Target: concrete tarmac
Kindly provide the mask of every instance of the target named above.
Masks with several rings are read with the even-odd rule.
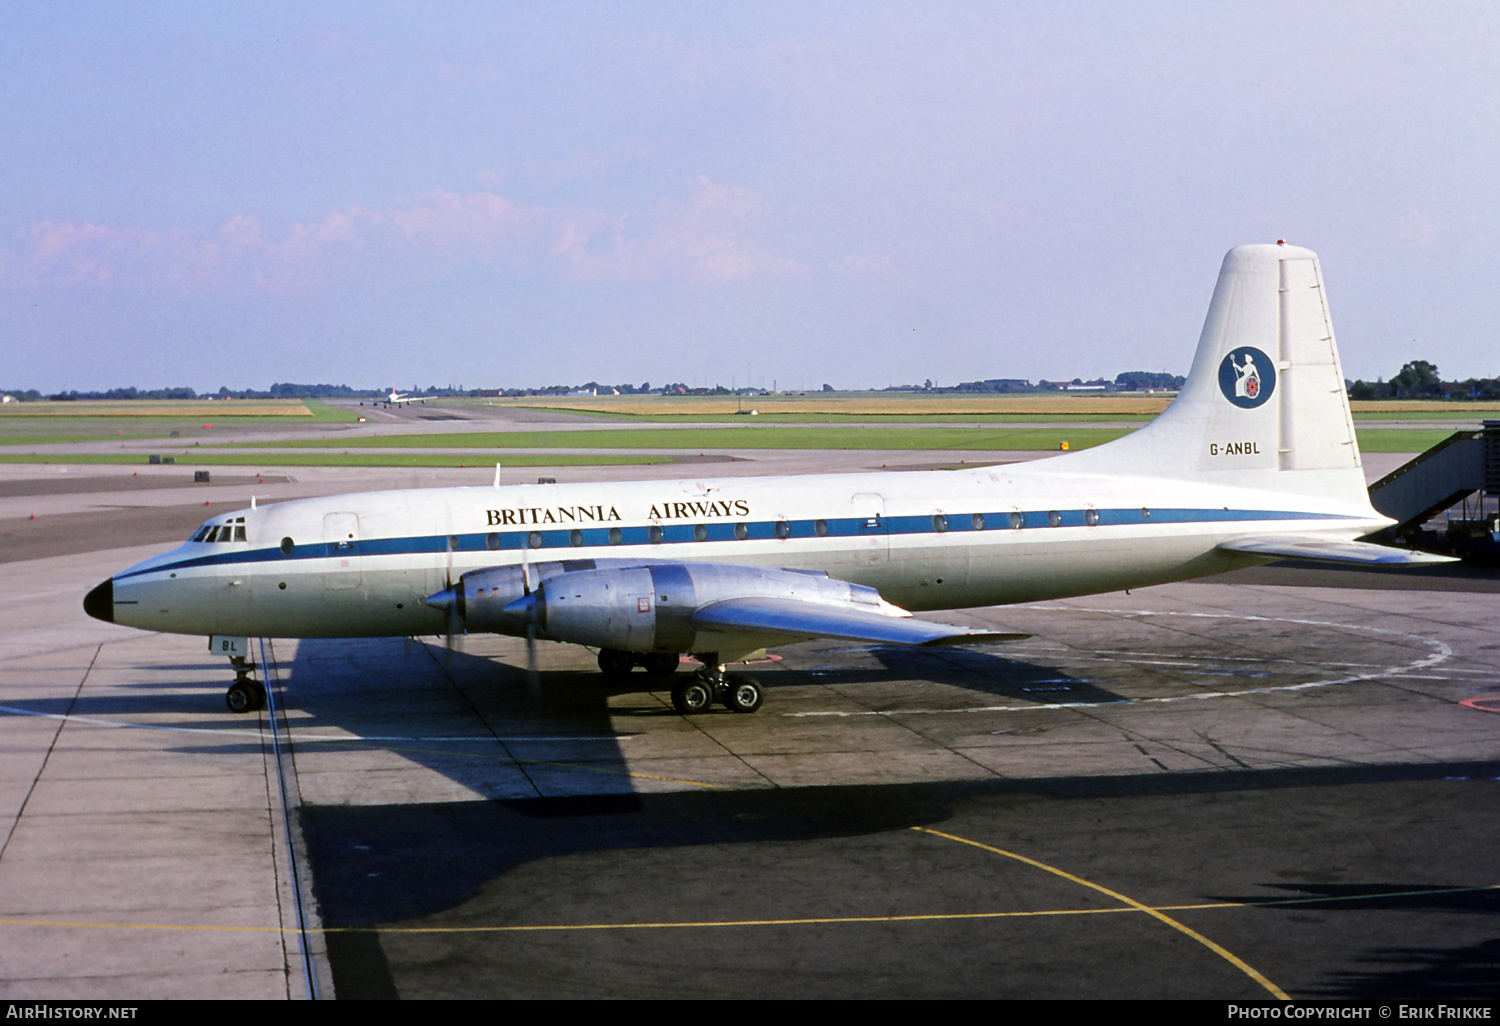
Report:
[[[272,642],[266,651],[284,713],[279,760],[268,715],[233,717],[222,704],[229,668],[193,638],[146,634],[87,619],[80,598],[105,576],[169,543],[141,537],[138,527],[68,528],[75,552],[45,555],[6,545],[0,585],[0,991],[6,998],[583,996],[1388,997],[1495,998],[1500,676],[1494,577],[1467,572],[1406,577],[1274,566],[1188,583],[1066,601],[945,613],[944,620],[1034,634],[1028,642],[935,654],[825,641],[784,647],[753,668],[768,696],[759,714],[678,717],[660,680],[604,686],[587,650],[543,643],[533,686],[522,641],[495,637],[407,640]],[[55,514],[105,516],[112,503],[181,509],[180,489],[71,492]],[[278,495],[367,489],[375,472],[297,468]],[[0,493],[0,525],[46,496]],[[633,476],[642,468],[571,468],[552,475]],[[57,468],[5,468],[6,480],[43,477]],[[757,453],[760,473],[779,469],[776,454]]]

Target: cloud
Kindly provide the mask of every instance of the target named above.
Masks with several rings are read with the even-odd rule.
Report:
[[[252,214],[237,214],[215,230],[201,233],[118,228],[90,223],[39,221],[17,234],[15,245],[0,250],[0,286],[23,288],[108,283],[117,286],[229,286],[247,282],[262,288],[295,289],[353,269],[365,258],[392,261],[423,277],[478,263],[502,273],[541,273],[582,282],[628,282],[671,278],[700,283],[724,282],[799,270],[797,263],[770,255],[754,240],[764,216],[762,199],[751,190],[719,184],[701,176],[688,183],[683,195],[661,200],[650,214],[607,213],[587,208],[524,204],[494,191],[423,193],[407,205],[371,211],[350,207],[274,232]]]
[[[646,231],[632,234],[624,217],[609,223],[587,224],[575,218],[569,219],[553,250],[579,278],[625,281],[678,277],[698,282],[721,282],[797,270],[795,262],[770,257],[753,240],[761,205],[758,195],[750,190],[716,184],[701,175],[690,183],[685,197],[660,201]]]
[[[116,228],[90,223],[48,221],[37,222],[17,234],[19,252],[7,251],[0,259],[0,284],[20,287],[125,281],[130,282],[169,283],[200,279],[210,272],[219,259],[219,246],[214,240],[179,231],[159,233],[136,228]]]

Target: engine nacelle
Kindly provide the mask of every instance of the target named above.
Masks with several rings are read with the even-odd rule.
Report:
[[[723,635],[701,633],[691,620],[695,610],[729,598],[780,598],[880,611],[885,605],[875,589],[829,578],[825,574],[759,567],[689,563],[607,568],[559,573],[541,582],[530,595],[509,603],[502,614],[510,624],[523,624],[519,632],[513,625],[505,633],[524,633],[526,622],[534,623],[539,637],[594,647],[637,652],[687,652],[717,649]]]
[[[439,605],[438,595],[457,604],[457,611],[468,631],[479,633],[496,633],[526,636],[528,621],[527,616],[504,613],[505,607],[527,593],[526,580],[530,581],[532,588],[558,575],[592,570],[599,568],[633,565],[633,561],[581,559],[533,563],[524,570],[520,565],[497,567],[468,572],[451,588],[429,599],[430,604]]]

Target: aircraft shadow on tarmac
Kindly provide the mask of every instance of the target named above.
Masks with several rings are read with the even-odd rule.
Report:
[[[979,649],[959,648],[926,649],[894,646],[869,646],[866,650],[882,664],[880,668],[819,667],[811,671],[815,681],[824,684],[882,682],[903,679],[956,687],[989,697],[1041,704],[1057,703],[1106,704],[1124,700],[1122,696],[1087,680],[1080,679],[1055,666],[1016,660]]]
[[[526,669],[487,655],[443,650],[441,644],[403,638],[302,641],[278,666],[283,702],[294,711],[299,735],[348,735],[350,746],[390,746],[402,739],[472,737],[473,744],[493,746],[498,738],[516,760],[587,765],[592,787],[618,793],[631,791],[623,752],[615,739],[620,721],[678,717],[664,698],[670,679],[649,677],[639,669],[623,681],[610,681],[592,670],[542,668],[534,686]],[[778,688],[915,681],[915,686],[942,685],[973,693],[984,701],[1118,703],[1122,696],[1050,665],[1024,662],[973,649],[925,650],[876,646],[864,648],[880,666],[821,666],[802,671],[778,662],[749,666],[774,704]],[[175,710],[192,716],[180,723],[155,721],[160,728],[254,730],[257,720],[228,712],[222,694],[232,678],[227,662],[209,659],[189,664],[141,664],[132,668],[135,679],[77,698],[12,703],[31,712],[92,717],[168,716]],[[449,747],[402,745],[402,755],[483,794],[494,794],[495,772],[488,760],[465,757],[448,741]],[[260,748],[255,740],[241,745],[184,745],[178,751],[226,753]],[[541,739],[590,738],[586,745],[569,750],[566,741]],[[733,714],[715,707],[709,716]]]
[[[1419,997],[1424,1000],[1471,1000],[1492,995],[1496,980],[1500,978],[1500,939],[1490,939],[1477,944],[1446,948],[1372,948],[1356,958],[1370,969],[1332,973],[1328,982],[1306,993],[1308,997],[1329,1000],[1388,1000]],[[1381,911],[1470,915],[1492,918],[1500,913],[1500,891],[1488,888],[1452,889],[1422,883],[1297,884],[1265,884],[1268,889],[1287,892],[1288,897],[1306,896],[1292,907],[1302,916]],[[1223,896],[1213,900],[1252,904],[1266,901],[1265,896]]]
[[[1309,992],[1310,998],[1371,1001],[1418,998],[1425,1001],[1488,1001],[1493,999],[1496,979],[1500,979],[1500,939],[1490,939],[1477,944],[1448,948],[1376,948],[1362,955],[1358,961],[1371,967],[1366,971],[1332,973],[1332,982]]]

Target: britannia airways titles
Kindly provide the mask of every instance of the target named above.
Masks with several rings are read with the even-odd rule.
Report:
[[[485,510],[488,526],[584,523],[604,523],[623,520],[615,506],[581,505],[549,507],[523,507]],[[709,501],[696,500],[665,502],[652,505],[646,519],[654,520],[750,516],[749,502],[742,500],[727,500]]]

